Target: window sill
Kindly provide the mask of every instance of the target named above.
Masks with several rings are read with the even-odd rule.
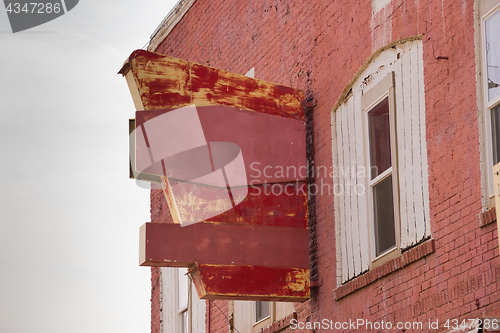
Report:
[[[480,213],[478,215],[479,226],[482,227],[483,227],[497,221],[496,212],[496,208],[494,207],[490,209]]]
[[[272,324],[274,322],[271,320],[271,316],[270,315],[268,316],[263,318],[253,324],[253,327],[252,332],[258,332]]]
[[[284,329],[289,326],[292,319],[297,319],[297,314],[298,313],[294,312],[289,315],[281,319],[274,322],[266,327],[261,329],[256,332],[258,333],[275,333],[280,331]]]
[[[391,260],[384,264],[356,278],[337,288],[333,291],[335,300],[339,300],[348,295],[372,283],[377,280],[394,272],[434,252],[435,248],[434,240],[431,239],[405,252],[400,256]]]
[[[270,315],[267,316],[259,320],[253,324],[254,327],[266,321],[269,321],[270,319]]]

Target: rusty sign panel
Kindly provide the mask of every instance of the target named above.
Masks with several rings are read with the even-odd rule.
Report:
[[[174,223],[147,223],[141,227],[140,265],[148,266],[189,267],[200,298],[217,299],[305,301],[310,295],[307,199],[307,170],[305,142],[304,94],[298,90],[145,51],[134,51],[119,72],[126,77],[137,111],[131,130],[131,167],[134,178],[160,182]]]

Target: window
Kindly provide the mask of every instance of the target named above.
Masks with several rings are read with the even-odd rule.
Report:
[[[500,37],[497,32],[500,31],[500,11],[497,7],[492,13],[486,16],[484,20],[485,32],[485,44],[486,48],[485,52],[486,62],[487,97],[487,101],[489,102],[497,100],[500,95]]]
[[[486,129],[487,165],[488,195],[490,199],[489,205],[491,206],[493,202],[492,198],[494,194],[492,171],[492,166],[500,162],[500,37],[497,32],[500,31],[500,4],[498,4],[483,16],[481,20],[482,32],[483,75],[484,107],[486,111],[485,119]]]
[[[270,302],[259,301],[255,301],[255,314],[256,312],[255,321],[256,323],[261,321],[265,319],[266,318],[270,317]]]
[[[181,332],[196,333],[206,333],[206,327],[205,319],[206,313],[206,301],[198,298],[197,294],[192,282],[187,274],[187,268],[165,267],[161,268],[160,298],[161,308],[160,315],[162,320],[161,323],[162,327],[160,332],[169,333],[177,333]]]
[[[350,92],[338,105],[332,114],[333,162],[335,169],[334,193],[335,197],[335,219],[337,255],[337,273],[338,283],[343,283],[400,255],[402,251],[416,245],[430,236],[430,225],[426,141],[422,41],[417,39],[383,49],[345,90]]]
[[[252,332],[256,332],[261,329],[266,327],[275,321],[276,317],[275,313],[276,309],[275,306],[276,302],[255,301],[251,303],[253,303],[254,311],[253,310],[254,315],[252,328]]]
[[[189,288],[189,278],[187,275],[187,268],[177,268],[177,307],[179,318],[179,333],[188,333],[188,310]]]
[[[393,106],[393,71],[374,89],[384,91],[381,97],[373,102],[373,94],[367,93],[362,96],[362,103],[370,105],[365,109],[367,120],[367,128],[366,132],[369,161],[368,165],[369,175],[368,181],[369,195],[369,203],[374,245],[373,251],[375,259],[397,248],[398,244],[396,236],[397,227],[396,223],[398,190],[397,182],[393,181],[393,174],[396,170],[393,166],[393,160],[396,156],[396,152],[392,152],[395,142],[391,139],[395,137],[393,119],[394,121]]]
[[[263,329],[270,325],[274,322],[282,319],[294,312],[294,303],[290,302],[278,302],[256,301],[233,301],[233,315],[235,332],[244,333],[255,333],[262,329]]]

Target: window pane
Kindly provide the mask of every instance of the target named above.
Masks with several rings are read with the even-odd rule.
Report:
[[[374,209],[375,221],[376,255],[377,256],[396,245],[393,199],[392,174],[373,187]]]
[[[369,134],[371,179],[373,179],[386,170],[391,167],[391,156],[390,133],[389,110],[389,101],[387,97],[368,112],[368,118]]]
[[[270,316],[270,302],[256,301],[256,322],[257,322],[265,318]]]
[[[491,110],[491,114],[492,134],[493,158],[493,163],[494,165],[500,162],[500,105]]]
[[[488,18],[485,23],[486,47],[487,78],[488,82],[488,102],[500,95],[500,19],[500,10]]]
[[[179,294],[178,301],[178,309],[181,310],[187,307],[188,303],[188,283],[187,268],[178,268],[178,296]]]

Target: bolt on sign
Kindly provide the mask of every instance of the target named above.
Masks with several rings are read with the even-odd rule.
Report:
[[[188,267],[200,299],[219,299],[305,301],[310,297],[308,217],[307,210],[307,170],[305,138],[304,92],[295,89],[142,50],[132,52],[119,73],[125,76],[137,110],[135,119],[130,122],[130,160],[131,178],[158,183],[162,189],[174,223],[145,223],[140,230],[140,264],[144,266]]]

